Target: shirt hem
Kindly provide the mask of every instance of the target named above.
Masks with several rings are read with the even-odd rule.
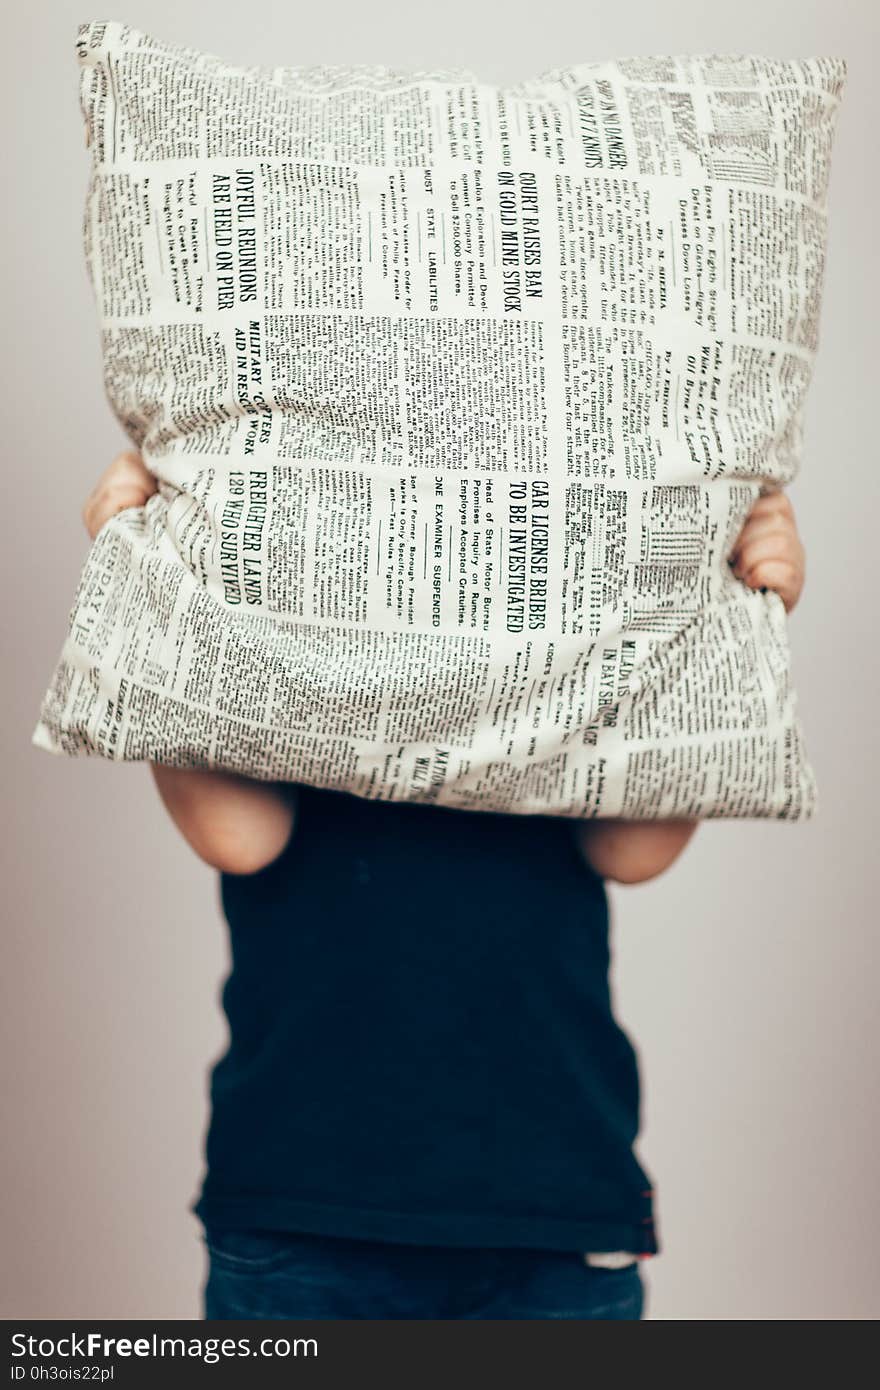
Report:
[[[419,1213],[349,1208],[271,1197],[249,1196],[203,1196],[189,1208],[204,1226],[241,1230],[301,1231],[313,1234],[405,1244],[487,1248],[528,1248],[588,1252],[627,1251],[641,1258],[656,1255],[660,1251],[651,1214],[643,1212],[638,1218],[555,1218],[464,1213]]]

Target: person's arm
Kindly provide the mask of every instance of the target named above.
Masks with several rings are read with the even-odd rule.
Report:
[[[197,855],[212,868],[228,874],[252,874],[266,867],[283,852],[293,832],[295,817],[295,794],[292,788],[266,784],[229,772],[215,770],[179,769],[151,763],[151,770],[164,806],[177,828]]]
[[[295,801],[292,789],[261,783],[236,774],[212,770],[180,769],[151,764],[152,774],[165,807],[181,834],[200,858],[216,870],[232,874],[251,874],[267,866],[284,850],[294,828]],[[92,540],[107,520],[125,508],[144,505],[157,490],[156,480],[136,450],[121,452],[105,472],[83,506],[83,520]]]
[[[590,865],[601,877],[623,884],[638,884],[656,877],[670,867],[686,847],[698,825],[696,820],[633,821],[608,818],[589,822],[577,827],[575,833],[582,852]]]
[[[787,612],[791,612],[800,598],[805,578],[805,555],[790,500],[784,492],[775,491],[760,497],[752,508],[730,556],[733,573],[751,588],[771,589],[780,594]],[[687,845],[698,825],[696,820],[638,821],[608,819],[592,821],[576,827],[575,834],[581,850],[590,865],[603,877],[624,884],[638,884],[654,878],[671,866]]]

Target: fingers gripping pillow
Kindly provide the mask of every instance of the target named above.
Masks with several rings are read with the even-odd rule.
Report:
[[[344,789],[364,797],[572,817],[809,816],[815,800],[790,681],[785,613],[779,596],[747,590],[726,564],[734,539],[761,489],[789,483],[798,465],[802,409],[817,343],[830,145],[844,73],[841,61],[711,57],[656,58],[571,66],[510,87],[486,86],[465,70],[403,73],[383,68],[238,68],[112,23],[90,23],[78,35],[83,108],[93,161],[85,220],[86,253],[101,319],[106,390],[114,410],[160,482],[156,496],[106,522],[90,551],[34,741],[55,752],[203,767]]]

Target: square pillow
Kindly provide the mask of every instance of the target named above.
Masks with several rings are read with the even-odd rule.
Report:
[[[212,768],[345,790],[363,797],[566,817],[808,817],[816,801],[792,688],[784,606],[776,594],[749,591],[727,564],[733,542],[760,491],[787,484],[798,469],[803,405],[814,362],[825,252],[829,157],[845,66],[841,60],[711,56],[640,58],[564,67],[507,87],[488,85],[466,70],[402,72],[383,67],[239,67],[108,22],[80,29],[81,101],[92,158],[84,226],[86,256],[99,310],[106,394],[160,486],[151,500],[106,522],[89,553],[33,741],[52,752]]]

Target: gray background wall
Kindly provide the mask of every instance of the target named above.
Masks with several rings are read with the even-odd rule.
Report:
[[[186,1212],[200,1174],[207,1068],[225,1042],[217,996],[228,963],[214,880],[165,823],[145,768],[52,760],[28,744],[40,696],[55,659],[86,544],[78,513],[87,490],[123,442],[102,395],[95,314],[81,254],[81,214],[87,170],[72,44],[78,19],[109,17],[241,61],[467,65],[491,80],[514,80],[562,63],[625,54],[690,51],[842,54],[851,66],[837,143],[822,347],[809,408],[805,467],[793,493],[808,552],[807,596],[792,621],[796,681],[822,796],[821,816],[809,825],[709,824],[664,880],[614,894],[615,987],[621,1016],[640,1049],[646,1102],[642,1155],[657,1183],[664,1254],[648,1268],[650,1315],[662,1319],[872,1318],[880,1314],[880,1226],[877,1191],[878,1099],[877,768],[876,296],[877,174],[876,8],[872,2],[753,0],[696,8],[690,0],[604,4],[469,0],[459,34],[449,9],[344,0],[315,8],[272,1],[132,0],[108,17],[63,0],[11,7],[4,21],[4,331],[0,340],[4,393],[3,665],[8,709],[2,721],[4,783],[3,1142],[0,1317],[198,1317],[202,1259],[196,1221]]]

